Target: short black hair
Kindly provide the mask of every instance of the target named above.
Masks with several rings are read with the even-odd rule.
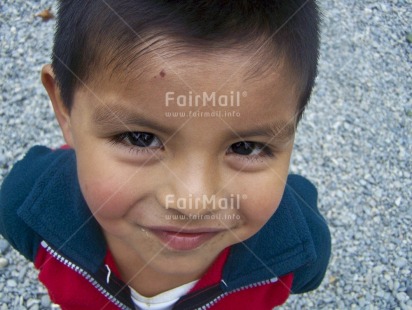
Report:
[[[296,77],[301,91],[299,102],[297,119],[299,120],[310,97],[317,73],[317,66],[319,51],[319,11],[315,0],[136,0],[60,0],[52,59],[52,65],[64,104],[71,110],[74,91],[99,71],[111,68],[125,68],[147,52],[166,46],[168,50],[198,48],[210,50],[219,49],[244,48],[252,52],[264,50],[260,55],[271,58],[272,63],[284,59]],[[258,71],[268,63],[268,58],[258,63],[253,71]]]

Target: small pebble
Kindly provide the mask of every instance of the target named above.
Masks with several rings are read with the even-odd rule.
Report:
[[[409,298],[409,297],[406,293],[402,292],[399,293],[398,294],[397,292],[396,297],[399,301],[404,302],[408,300]]]
[[[8,260],[6,258],[2,257],[0,257],[0,268],[3,268],[7,266],[8,264]]]
[[[412,299],[412,287],[408,287],[406,291],[406,294],[410,297],[408,298]]]
[[[41,306],[47,308],[45,307],[50,307],[51,302],[49,296],[47,295],[43,295],[41,298]]]
[[[19,272],[18,276],[17,277],[19,282],[22,282],[25,276],[28,269],[28,266],[24,266]]]
[[[395,266],[400,267],[398,268],[402,268],[405,267],[408,263],[408,262],[405,258],[401,257],[397,258],[394,262]]]
[[[7,279],[6,285],[11,288],[12,288],[17,286],[17,282],[13,279],[9,279],[8,281]]]
[[[26,303],[26,306],[29,308],[33,306],[34,305],[38,305],[40,301],[36,299],[30,298],[29,298]]]

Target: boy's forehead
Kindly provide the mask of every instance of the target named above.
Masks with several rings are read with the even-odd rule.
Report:
[[[296,111],[298,98],[294,81],[282,64],[275,67],[269,72],[253,78],[248,78],[248,74],[253,63],[253,56],[234,52],[232,53],[214,53],[182,54],[167,58],[151,53],[124,70],[119,69],[99,76],[98,82],[92,84],[93,93],[101,99],[96,101],[95,113],[98,119],[105,115],[104,110],[115,111],[114,114],[128,114],[131,110],[142,111],[157,118],[161,117],[164,123],[175,123],[183,120],[166,117],[165,112],[193,112],[197,110],[211,112],[217,110],[236,113],[241,116],[223,120],[229,124],[238,123],[237,127],[241,129],[243,123],[245,129],[254,123],[258,124],[274,120],[280,123],[294,123],[293,117]],[[198,122],[208,123],[205,119],[199,118]],[[214,95],[215,100],[214,105],[211,99]]]
[[[296,79],[286,62],[280,60],[266,65],[256,60],[260,55],[233,50],[215,51],[183,50],[178,53],[152,52],[146,54],[125,66],[117,65],[113,68],[107,67],[106,72],[102,72],[99,79],[104,79],[98,83],[105,82],[110,84],[119,82],[124,90],[134,91],[137,85],[144,86],[162,85],[166,83],[170,88],[180,88],[195,92],[212,91],[218,91],[227,89],[240,90],[234,88],[256,88],[261,86],[277,84],[288,84],[294,86],[298,84]]]
[[[262,83],[281,78],[295,84],[297,79],[291,73],[290,67],[284,57],[277,59],[275,55],[267,56],[267,51],[250,52],[243,49],[204,49],[184,46],[176,49],[156,48],[141,55],[141,51],[129,52],[129,54],[114,54],[108,65],[102,63],[98,72],[90,74],[94,79],[110,81],[121,81],[125,85],[132,83],[136,80],[145,81],[156,79],[169,79],[174,76],[189,88],[196,87],[195,82],[202,78],[201,88],[206,88],[210,81],[209,76],[213,76],[213,87],[229,85],[235,83],[240,83],[245,81]],[[273,59],[270,61],[262,61],[262,59]]]

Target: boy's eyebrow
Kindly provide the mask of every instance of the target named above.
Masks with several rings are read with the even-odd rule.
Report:
[[[100,126],[119,126],[123,125],[123,127],[134,126],[138,125],[151,128],[164,133],[172,132],[175,130],[171,127],[168,127],[151,120],[150,120],[142,115],[131,110],[123,107],[119,105],[106,105],[95,108],[93,115],[93,121]]]
[[[277,142],[287,142],[294,137],[296,129],[294,121],[289,122],[285,121],[276,121],[268,125],[262,126],[249,130],[239,131],[233,134],[235,136],[243,137],[264,136],[268,137]]]
[[[108,126],[113,126],[132,127],[138,125],[154,129],[160,132],[167,133],[174,132],[176,128],[169,127],[149,119],[143,115],[117,104],[111,104],[102,106],[96,107],[93,114],[93,119],[96,124],[103,127]],[[256,128],[238,131],[232,129],[231,138],[241,138],[261,136],[269,137],[270,138],[277,142],[288,142],[294,136],[296,129],[295,122],[280,121],[276,121],[271,124],[262,126],[262,125],[256,127]],[[228,124],[228,129],[232,128]]]

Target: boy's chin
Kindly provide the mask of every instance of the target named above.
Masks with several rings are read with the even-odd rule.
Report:
[[[195,277],[193,280],[200,278],[203,273],[211,266],[219,254],[220,253],[214,253],[214,255],[210,252],[206,254],[201,252],[195,254],[186,252],[187,253],[178,253],[174,252],[171,256],[169,252],[165,255],[160,254],[156,259],[149,263],[151,267],[158,272],[163,274],[172,276]]]

